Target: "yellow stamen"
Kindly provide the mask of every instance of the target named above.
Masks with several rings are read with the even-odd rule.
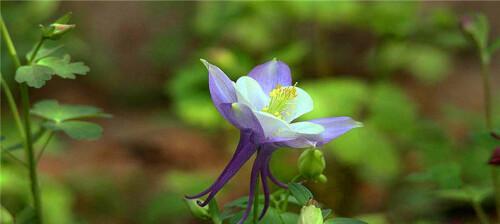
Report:
[[[297,82],[293,86],[283,87],[279,85],[269,93],[270,99],[269,105],[263,108],[262,111],[269,113],[275,116],[281,120],[285,116],[291,115],[289,111],[293,105],[291,101],[297,97],[297,92],[296,88]]]

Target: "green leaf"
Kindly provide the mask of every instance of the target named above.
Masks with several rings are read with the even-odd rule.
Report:
[[[37,62],[37,64],[46,66],[52,68],[56,75],[60,76],[62,78],[66,78],[73,79],[76,77],[75,74],[81,75],[85,75],[91,70],[82,62],[75,62],[71,63],[70,61],[70,57],[69,55],[65,55],[65,56],[61,58],[55,57],[49,57],[42,59],[41,60]]]
[[[13,218],[11,214],[7,209],[0,205],[0,223],[7,224],[12,224],[14,223]]]
[[[16,219],[16,224],[30,224],[37,223],[35,210],[31,207],[29,206],[25,208],[17,214],[15,215]]]
[[[299,86],[307,91],[314,101],[314,110],[304,115],[302,119],[313,119],[321,117],[327,117],[339,115],[352,116],[356,116],[363,110],[363,103],[369,99],[369,93],[366,84],[358,80],[350,79],[323,79],[325,80],[310,82],[305,82]]]
[[[212,199],[209,203],[209,213],[213,223],[216,224],[222,224],[222,222],[219,209],[217,203],[215,199]]]
[[[72,16],[72,12],[69,12],[65,14],[56,20],[54,23],[60,24],[64,24],[68,23]]]
[[[334,151],[334,157],[351,166],[356,166],[360,169],[360,173],[365,180],[380,183],[385,181],[389,181],[396,177],[400,171],[399,157],[397,149],[386,135],[385,135],[370,122],[364,122],[364,127],[347,133],[334,141],[324,146]]]
[[[313,194],[307,188],[301,184],[297,183],[290,183],[288,186],[291,193],[297,200],[301,205],[305,205],[309,200],[313,198]]]
[[[283,222],[279,212],[275,209],[271,207],[270,207],[267,212],[263,218],[259,223],[266,223],[279,224],[283,224]]]
[[[325,221],[325,224],[366,224],[368,223],[358,220],[349,218],[345,218],[339,217],[338,218],[330,219]]]
[[[60,104],[55,100],[42,100],[44,101],[37,102],[31,110],[31,114],[50,120],[57,122],[60,122],[72,119],[76,119],[98,117],[110,117],[110,115],[102,112],[99,108],[89,106],[81,105],[76,105]]]
[[[499,48],[500,50],[500,37],[498,38],[492,42],[492,43],[489,48],[489,50],[490,56],[494,54]]]
[[[90,122],[78,121],[67,121],[58,123],[49,121],[49,122],[44,123],[44,127],[51,130],[56,131],[62,131],[66,133],[70,137],[77,140],[95,140],[101,137],[103,131],[102,127],[96,124]]]
[[[16,72],[15,79],[18,83],[26,83],[29,87],[39,88],[45,85],[46,81],[50,80],[54,72],[51,68],[46,66],[40,65],[25,65],[27,66],[22,66],[18,68]]]
[[[41,59],[49,56],[56,52],[64,46],[62,45],[61,45],[53,47],[46,47],[44,44],[38,52],[34,60],[33,61],[35,62]],[[26,55],[26,60],[32,59],[31,58],[33,53],[36,46],[34,46]]]
[[[20,149],[24,148],[23,147],[24,140],[22,140],[22,141],[12,145],[2,148],[2,151],[12,151]],[[41,128],[36,132],[32,133],[32,143],[34,144],[39,141],[45,132],[45,129]]]
[[[322,209],[322,214],[323,218],[327,218],[330,214],[331,216],[332,210],[333,209]]]
[[[448,189],[446,190],[440,190],[436,192],[436,195],[441,198],[452,200],[465,202],[469,202],[472,201],[472,198],[470,194],[466,191],[462,189]]]
[[[285,212],[281,214],[281,219],[284,224],[297,224],[299,217],[299,215],[294,213],[289,212]]]

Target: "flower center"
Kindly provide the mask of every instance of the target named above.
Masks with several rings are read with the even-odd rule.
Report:
[[[269,93],[270,101],[268,105],[261,110],[268,113],[269,113],[280,119],[283,119],[283,117],[289,115],[290,113],[289,111],[292,105],[292,100],[297,97],[297,93],[296,88],[297,82],[292,86],[284,87],[279,85],[275,88]]]

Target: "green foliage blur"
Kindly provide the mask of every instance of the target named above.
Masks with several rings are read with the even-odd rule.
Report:
[[[473,210],[466,202],[472,198],[479,200],[488,212],[493,214],[493,202],[489,167],[487,163],[493,148],[499,144],[490,138],[483,121],[478,57],[459,27],[459,18],[464,12],[462,3],[324,1],[254,2],[72,2],[35,1],[31,2],[2,2],[2,13],[20,54],[24,55],[32,49],[38,34],[37,25],[71,10],[77,28],[61,40],[77,60],[84,59],[91,69],[86,78],[61,90],[55,90],[68,84],[63,80],[51,82],[47,91],[32,91],[35,98],[42,99],[46,96],[61,96],[65,102],[96,102],[116,117],[104,123],[104,138],[87,146],[80,145],[61,135],[49,146],[47,158],[40,164],[46,223],[203,223],[191,216],[183,195],[195,193],[209,186],[233,151],[239,134],[216,111],[209,97],[207,71],[198,59],[203,58],[220,67],[234,80],[255,66],[276,57],[290,65],[294,80],[311,95],[315,103],[314,111],[303,116],[303,120],[334,116],[350,116],[364,123],[364,127],[352,131],[322,148],[326,161],[326,183],[306,183],[317,198],[336,215],[354,217],[371,224],[406,223],[425,224],[475,222]],[[2,223],[11,216],[17,217],[29,203],[28,185],[23,171],[7,158],[2,158],[0,179]],[[274,154],[271,168],[279,179],[289,181],[297,172],[298,150],[283,149]],[[248,172],[243,171],[218,196],[219,206],[246,194]],[[17,141],[12,120],[6,106],[2,108],[2,144],[8,145]],[[2,45],[1,70],[7,80],[13,81],[13,67]],[[500,98],[496,90],[493,111],[494,127],[500,127]],[[498,19],[498,3],[489,3],[497,8],[490,17]],[[490,31],[498,36],[499,27],[497,22]],[[493,89],[499,89],[498,76],[493,81]],[[492,8],[486,4],[477,10]],[[497,64],[491,73],[498,74]]]

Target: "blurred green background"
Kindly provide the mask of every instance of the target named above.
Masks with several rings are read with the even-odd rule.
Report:
[[[323,147],[327,160],[327,184],[309,183],[318,200],[341,216],[359,217],[371,224],[400,223],[475,223],[474,213],[468,204],[436,193],[469,187],[485,195],[484,207],[493,215],[493,200],[490,193],[490,168],[486,163],[495,145],[486,131],[482,115],[482,91],[479,60],[472,46],[463,36],[458,25],[461,15],[482,11],[491,23],[491,36],[500,36],[500,2],[301,2],[38,2],[2,2],[2,13],[20,55],[30,51],[39,36],[37,24],[46,23],[71,10],[77,29],[61,40],[74,59],[84,61],[91,69],[89,75],[74,81],[55,78],[43,89],[31,91],[33,102],[53,97],[61,102],[97,105],[115,117],[101,122],[105,130],[104,137],[98,141],[76,142],[58,135],[39,164],[47,223],[201,223],[191,216],[182,198],[183,194],[194,193],[208,186],[216,177],[230,157],[238,139],[238,132],[217,113],[210,100],[207,73],[199,58],[203,58],[218,66],[233,79],[245,74],[254,66],[276,57],[291,65],[293,79],[315,99],[315,109],[302,119],[336,116],[350,116],[364,123],[364,128],[354,130]],[[17,215],[29,201],[27,172],[7,159],[2,159],[0,180],[2,207]],[[301,150],[281,149],[273,156],[272,169],[281,180],[289,180],[297,173],[296,160]],[[247,194],[249,166],[245,167],[217,197],[221,204]],[[495,128],[500,125],[499,76],[500,64],[497,56],[492,61]],[[13,122],[2,98],[2,133],[6,138],[5,144],[17,141]],[[1,71],[11,82],[14,73],[12,64],[2,45]]]

